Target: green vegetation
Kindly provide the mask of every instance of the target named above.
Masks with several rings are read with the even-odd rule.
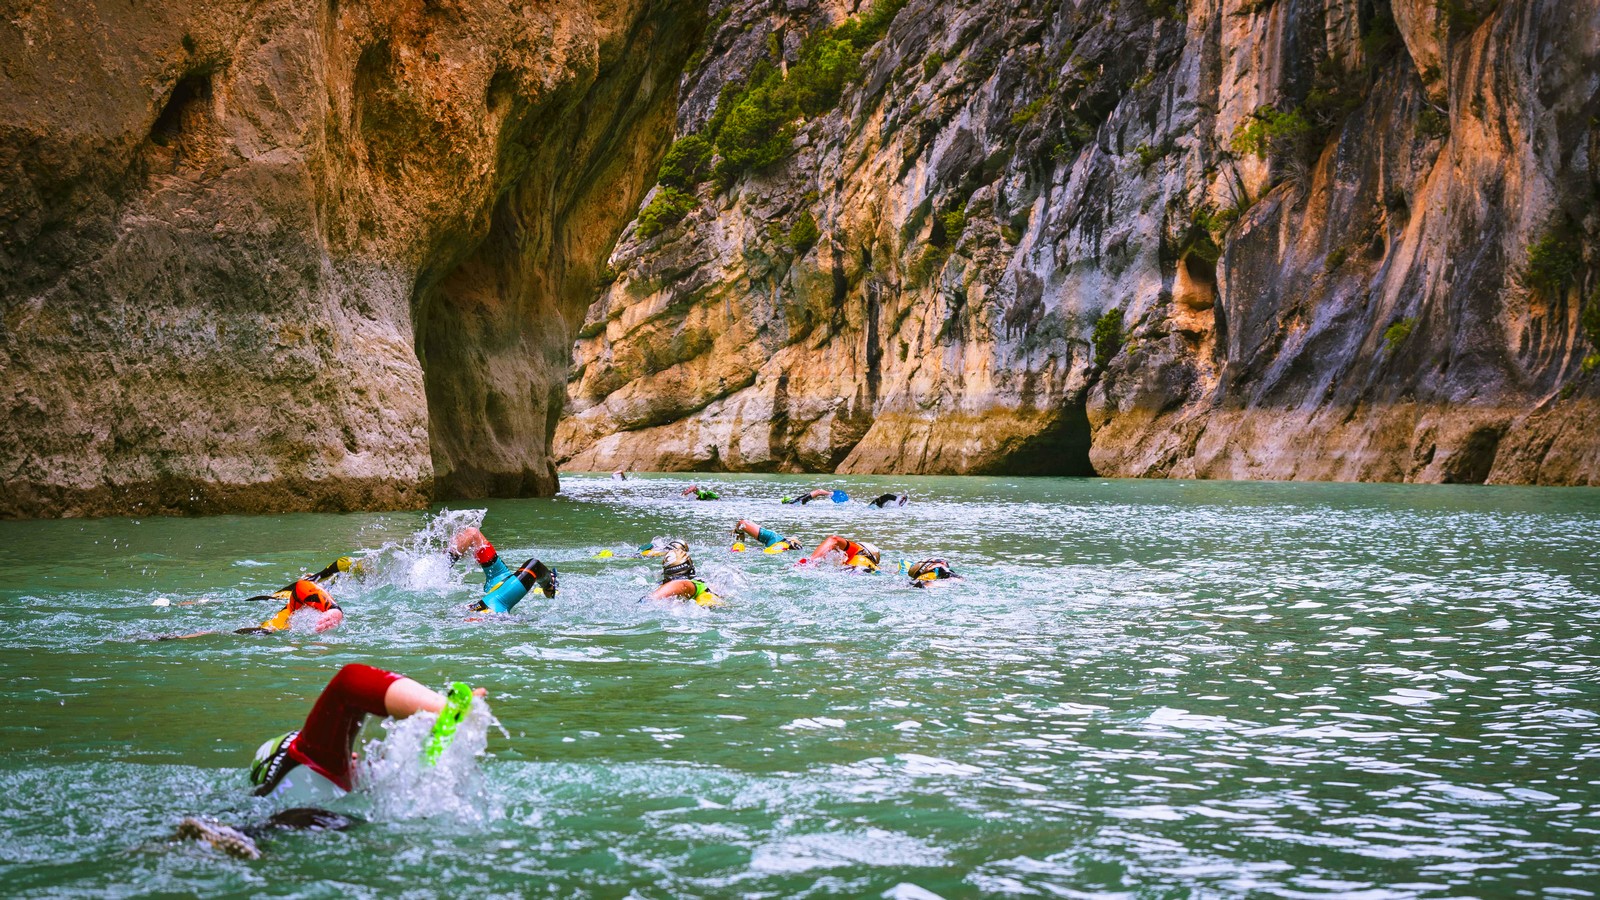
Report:
[[[710,142],[701,134],[689,134],[677,140],[667,151],[660,168],[658,178],[660,184],[678,189],[691,191],[709,176],[712,150]]]
[[[1553,299],[1565,293],[1582,267],[1583,259],[1581,244],[1570,234],[1569,229],[1554,224],[1547,228],[1543,236],[1529,247],[1527,260],[1520,274],[1520,281],[1526,287],[1547,298]]]
[[[1600,289],[1597,289],[1589,298],[1580,315],[1580,326],[1591,344],[1597,351],[1586,356],[1582,364],[1584,373],[1589,373],[1600,367]]]
[[[1424,104],[1418,113],[1417,130],[1419,136],[1429,140],[1440,138],[1447,136],[1450,130],[1448,116],[1428,104]]]
[[[816,220],[808,208],[802,212],[799,218],[789,230],[786,240],[787,245],[796,253],[802,255],[815,246],[821,236]]]
[[[778,162],[791,152],[797,118],[821,115],[837,105],[846,87],[859,77],[862,54],[885,36],[892,20],[908,0],[878,0],[865,14],[809,36],[802,42],[797,59],[786,75],[769,60],[757,65],[744,85],[728,85],[719,99],[717,111],[707,126],[707,135],[720,158],[714,174],[725,183],[745,172],[755,171]],[[768,48],[775,58],[779,47]]]
[[[1348,249],[1342,246],[1330,252],[1326,258],[1324,264],[1324,271],[1328,273],[1332,273],[1341,267],[1348,260]]]
[[[649,204],[639,213],[637,233],[641,238],[650,238],[682,220],[695,206],[697,201],[693,194],[676,188],[663,186]]]
[[[1182,18],[1185,12],[1185,0],[1144,0],[1144,4],[1147,10],[1154,18]]]
[[[1122,348],[1125,339],[1122,310],[1118,307],[1113,307],[1102,315],[1096,322],[1092,332],[1091,341],[1094,351],[1096,365],[1103,370]]]
[[[1010,121],[1013,126],[1020,127],[1032,121],[1043,109],[1048,101],[1048,96],[1041,96],[1014,112],[1010,117]]]
[[[940,271],[964,232],[967,222],[967,217],[964,207],[947,211],[934,217],[928,243],[912,268],[910,281],[916,285],[925,284]]]
[[[1392,56],[1401,44],[1401,36],[1392,16],[1386,8],[1370,22],[1367,32],[1361,36],[1361,47],[1363,56],[1369,67],[1382,63]]]
[[[1450,28],[1469,31],[1475,29],[1485,21],[1489,12],[1498,7],[1498,3],[1491,4],[1487,12],[1480,12],[1470,0],[1437,0],[1436,7]]]
[[[924,80],[930,80],[943,66],[946,60],[943,54],[939,51],[935,51],[924,59],[923,64],[923,70]]]
[[[1134,152],[1141,170],[1147,169],[1156,162],[1163,158],[1175,148],[1174,143],[1169,139],[1153,146],[1147,143],[1141,143],[1135,148]]]
[[[590,339],[604,332],[606,325],[605,321],[587,322],[578,332],[577,337],[584,340]]]
[[[1259,108],[1236,129],[1230,146],[1237,153],[1265,158],[1276,156],[1299,148],[1313,130],[1313,126],[1299,110],[1280,111],[1270,105]]]
[[[1393,322],[1385,331],[1383,337],[1387,349],[1392,350],[1407,340],[1413,331],[1417,321],[1413,316]]]

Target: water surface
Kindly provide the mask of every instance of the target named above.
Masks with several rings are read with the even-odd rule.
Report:
[[[484,528],[511,563],[535,554],[561,569],[563,593],[485,622],[466,622],[478,575],[422,553],[430,513],[0,523],[0,874],[10,895],[109,896],[144,892],[337,896],[524,894],[615,896],[1269,896],[1320,897],[1592,896],[1600,882],[1599,490],[1024,479],[704,477],[722,501],[678,501],[684,478],[566,477],[558,499],[488,502]],[[345,833],[271,837],[262,860],[246,863],[164,838],[187,813],[245,823],[266,811],[248,796],[244,770],[257,743],[298,724],[335,668],[353,660],[384,666],[436,685],[458,677],[486,686],[506,734],[490,731],[479,820],[366,811],[369,822]],[[727,553],[728,527],[742,515],[813,544],[832,532],[878,543],[890,563],[943,553],[968,579],[915,591],[902,578],[793,570],[794,557]],[[337,632],[154,641],[160,635],[248,626],[272,611],[245,601],[343,553],[387,547],[375,578],[334,588],[349,617]],[[628,551],[656,534],[682,536],[730,606],[713,612],[638,604],[659,569]],[[913,503],[883,512],[859,503],[780,506],[775,498],[815,482],[865,496],[905,487]]]

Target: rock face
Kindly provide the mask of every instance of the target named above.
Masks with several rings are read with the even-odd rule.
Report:
[[[836,104],[795,118],[791,150],[774,163],[734,172],[724,119],[770,62],[776,83],[804,89],[817,36],[866,11],[826,0],[738,0],[717,10],[704,57],[687,73],[677,132],[712,137],[725,171],[695,186],[686,217],[654,234],[662,218],[632,224],[610,259],[615,281],[588,309],[554,451],[566,467],[937,473],[1001,472],[1150,476],[1600,484],[1600,233],[1600,0],[986,0],[910,0],[867,50]]]
[[[509,2],[288,0],[108,4],[20,0],[0,26],[0,515],[55,515],[417,506],[436,496],[549,494],[557,484],[548,446],[562,405],[571,329],[593,297],[597,272],[650,182],[673,125],[678,77],[705,24],[703,5],[683,0]]]

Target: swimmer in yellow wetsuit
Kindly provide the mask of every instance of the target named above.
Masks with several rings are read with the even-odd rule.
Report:
[[[640,601],[687,601],[703,607],[712,607],[724,605],[723,601],[714,594],[707,583],[695,578],[695,569],[686,541],[674,540],[667,544],[660,585]]]

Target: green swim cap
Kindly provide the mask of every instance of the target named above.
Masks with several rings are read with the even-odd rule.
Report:
[[[250,773],[250,780],[253,785],[263,788],[273,787],[295,762],[288,754],[289,745],[298,735],[299,731],[292,731],[266,741],[257,749]]]

